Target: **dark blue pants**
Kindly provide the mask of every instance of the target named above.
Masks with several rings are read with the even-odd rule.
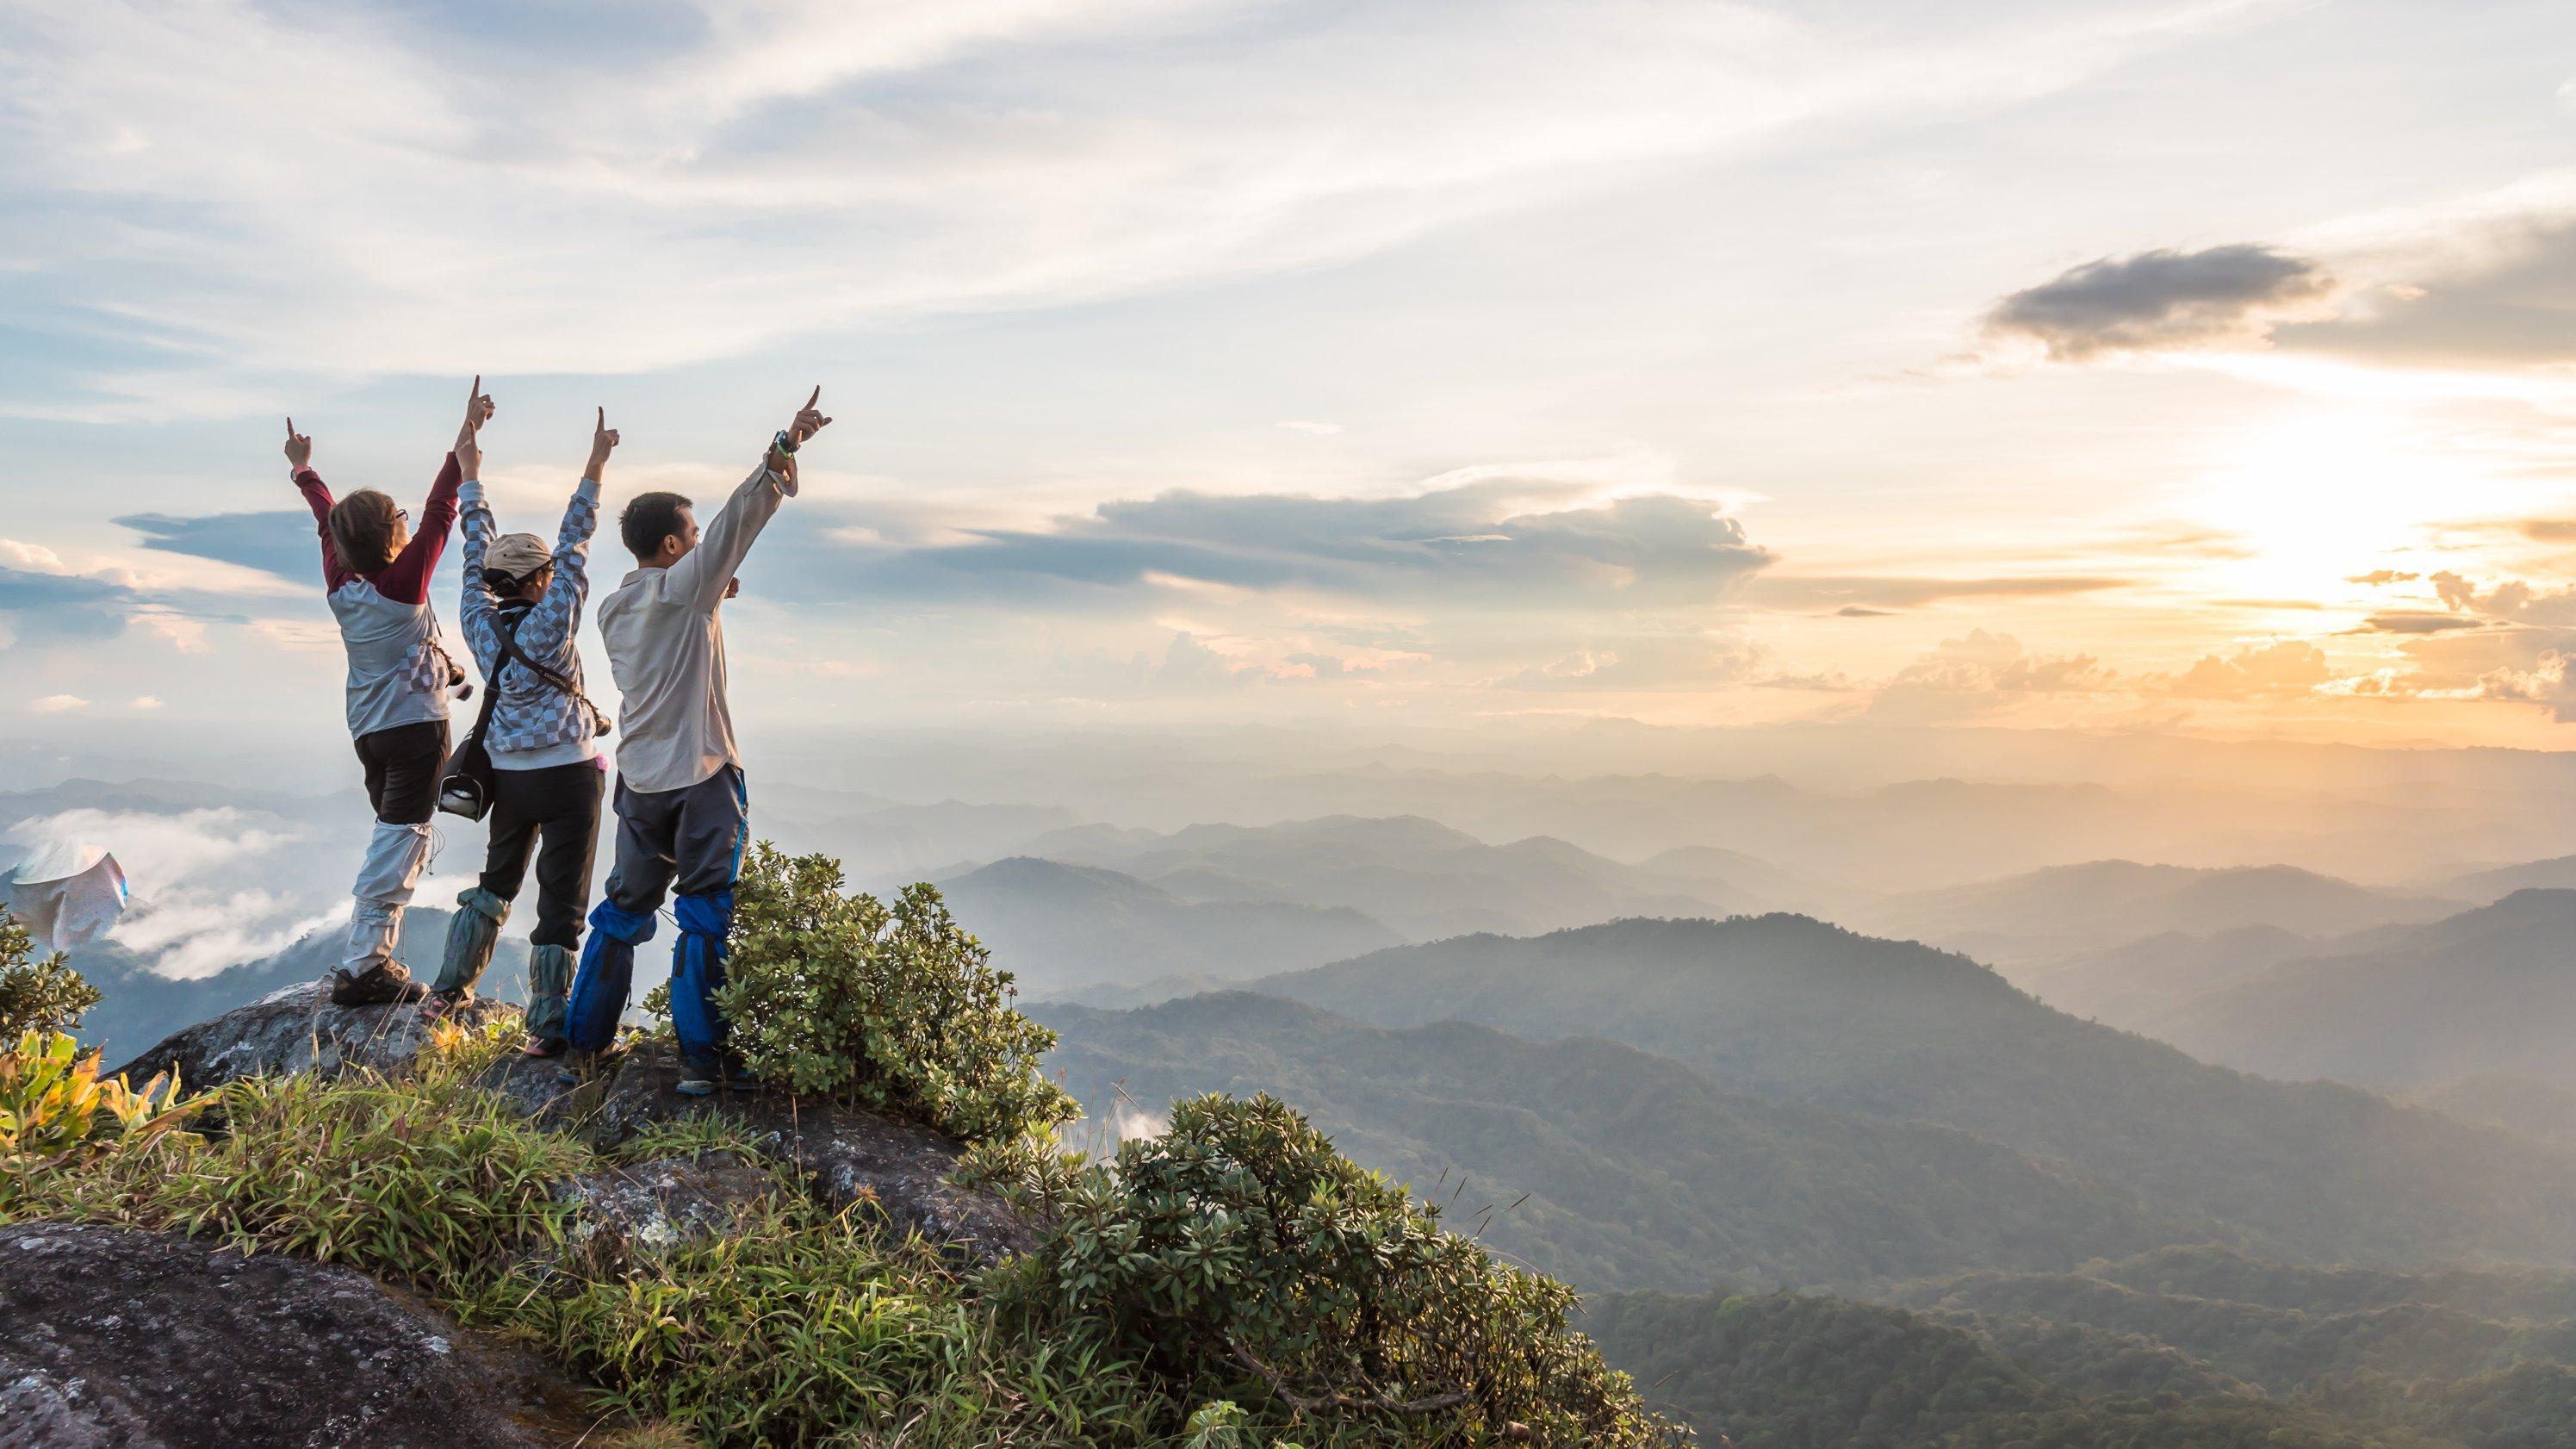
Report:
[[[723,1052],[725,1027],[712,995],[723,984],[726,944],[747,832],[747,792],[740,766],[728,765],[707,780],[679,790],[656,792],[631,791],[621,779],[614,794],[618,826],[615,860],[604,900],[594,909],[567,1011],[567,1037],[575,1050],[596,1051],[610,1045],[631,989],[634,948],[654,935],[658,909],[676,884],[674,916],[679,928],[670,992],[673,1023],[683,1055],[697,1065],[715,1064]]]

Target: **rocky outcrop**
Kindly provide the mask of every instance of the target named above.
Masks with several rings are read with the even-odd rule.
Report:
[[[711,1112],[741,1127],[760,1151],[801,1167],[823,1199],[836,1205],[872,1201],[896,1232],[917,1232],[979,1264],[1033,1248],[1035,1229],[999,1198],[953,1185],[948,1179],[962,1151],[960,1144],[927,1128],[872,1111],[767,1092],[729,1093],[713,1098],[688,1098],[677,1093],[677,1056],[660,1044],[646,1043],[633,1051],[614,1076],[591,1124],[597,1142],[611,1148],[651,1126]]]
[[[529,1449],[573,1443],[588,1425],[579,1389],[536,1361],[465,1332],[431,1310],[406,1302],[357,1271],[280,1254],[242,1255],[204,1240],[112,1227],[19,1223],[0,1235],[0,1449],[237,1449],[250,1445],[297,1449]]]
[[[585,1134],[600,1148],[617,1148],[648,1127],[710,1112],[737,1122],[760,1151],[800,1167],[823,1198],[836,1205],[872,1201],[896,1232],[917,1232],[979,1264],[1035,1246],[1033,1227],[998,1198],[948,1183],[962,1144],[920,1125],[871,1111],[763,1092],[690,1099],[677,1093],[678,1061],[668,1046],[648,1041],[627,1054],[608,1079],[568,1088],[557,1080],[558,1062],[507,1056],[486,1071],[481,1083],[542,1124]],[[318,982],[284,989],[175,1034],[120,1069],[136,1081],[175,1065],[191,1091],[257,1075],[330,1074],[352,1065],[398,1070],[418,1054],[428,1033],[414,1006],[334,1008]],[[461,1020],[478,1026],[517,1009],[483,999],[462,1009]],[[707,1212],[729,1214],[733,1183],[725,1186]],[[654,1226],[686,1234],[684,1219]],[[603,1188],[601,1202],[634,1200]]]
[[[255,1001],[175,1033],[109,1074],[122,1073],[136,1084],[175,1065],[186,1089],[212,1088],[243,1077],[318,1072],[329,1074],[354,1064],[392,1070],[409,1062],[419,1051],[429,1031],[416,1006],[337,1007],[330,1003],[324,983],[308,982],[276,990]],[[469,1027],[517,1014],[517,1009],[485,998],[463,1006],[455,1018]]]
[[[670,1158],[583,1175],[559,1185],[555,1195],[580,1210],[571,1232],[573,1245],[597,1251],[606,1239],[624,1251],[655,1251],[730,1232],[743,1215],[757,1208],[777,1187],[777,1179],[769,1169],[719,1153],[696,1159]]]

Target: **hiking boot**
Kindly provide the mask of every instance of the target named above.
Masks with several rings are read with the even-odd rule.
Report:
[[[519,1051],[522,1056],[534,1059],[551,1059],[565,1056],[569,1043],[561,1037],[544,1036],[532,1033],[523,1036]]]
[[[425,1022],[434,1021],[447,1017],[475,999],[470,990],[462,992],[429,991],[420,1008],[420,1017]]]
[[[759,1088],[760,1082],[738,1063],[727,1063],[721,1066],[684,1061],[675,1090],[682,1095],[692,1097],[708,1097],[720,1090],[730,1092],[752,1092]]]
[[[334,1006],[351,1007],[398,1004],[418,1001],[427,994],[425,988],[411,979],[406,968],[398,961],[380,961],[354,977],[346,968],[334,969],[329,999]]]

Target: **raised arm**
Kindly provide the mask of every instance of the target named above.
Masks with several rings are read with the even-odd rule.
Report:
[[[773,440],[765,456],[705,528],[698,546],[670,568],[670,583],[686,592],[700,610],[712,612],[727,594],[736,570],[785,497],[796,494],[796,450],[832,421],[818,410],[819,386],[807,404]]]
[[[428,494],[411,539],[397,558],[373,580],[380,594],[402,603],[426,603],[429,581],[457,516],[458,488],[470,457],[472,471],[478,473],[481,457],[476,439],[479,428],[495,411],[491,398],[481,392],[479,374],[471,387],[465,418],[455,442]]]
[[[456,457],[461,479],[457,490],[463,542],[460,621],[465,640],[488,682],[498,669],[497,613],[500,600],[484,578],[485,561],[496,530],[492,511],[479,478],[480,444],[470,439]]]
[[[326,483],[310,465],[314,442],[310,436],[297,433],[287,417],[284,453],[290,465],[290,477],[315,517],[326,591],[334,591],[353,575],[342,567],[329,535],[328,518],[335,501]]]
[[[525,652],[540,657],[559,648],[577,626],[587,594],[587,551],[597,523],[600,479],[611,452],[620,441],[620,433],[604,424],[604,407],[598,411],[590,457],[562,519],[553,555],[554,577],[522,626],[521,645]]]

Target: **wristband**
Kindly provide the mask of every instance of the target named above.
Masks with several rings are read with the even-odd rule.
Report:
[[[790,436],[786,430],[781,430],[775,434],[773,441],[773,449],[781,454],[792,457],[798,451]]]

